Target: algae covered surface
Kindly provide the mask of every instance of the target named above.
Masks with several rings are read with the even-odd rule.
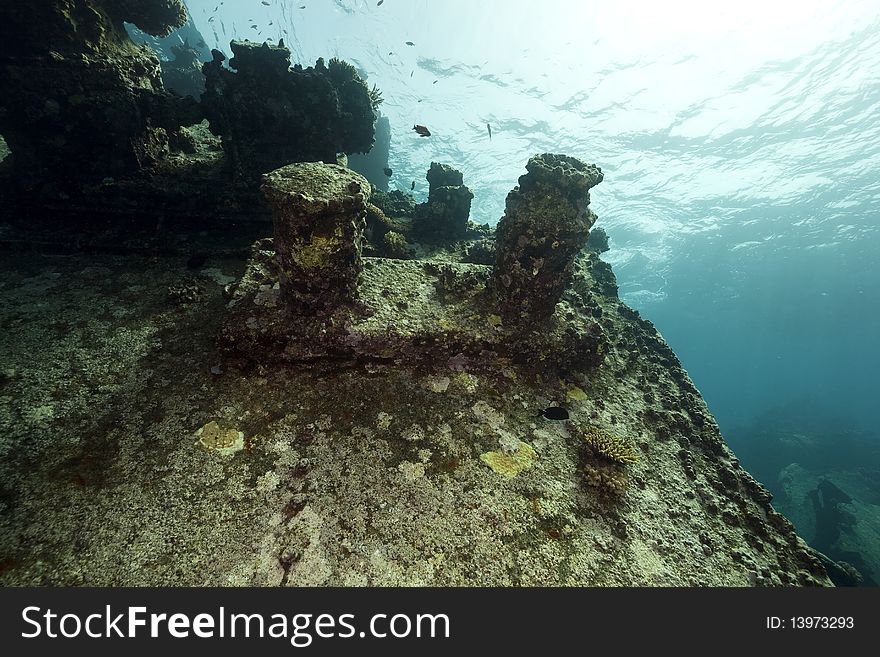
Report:
[[[13,253],[3,258],[0,286],[0,582],[9,585],[675,585],[826,584],[828,579],[788,523],[769,506],[769,497],[730,455],[698,393],[657,332],[611,295],[595,294],[613,347],[603,364],[588,372],[558,373],[499,364],[470,369],[450,361],[410,366],[359,361],[265,366],[220,358],[214,342],[224,317],[223,285],[242,274],[244,261],[208,259],[199,269],[188,269],[183,259],[84,255],[49,257]],[[640,458],[625,465],[602,459],[568,423],[543,420],[540,409],[564,403],[576,421],[627,437]],[[593,258],[578,266],[573,288],[608,289],[592,278],[601,269]],[[526,459],[529,466],[499,473],[486,462],[486,453]]]

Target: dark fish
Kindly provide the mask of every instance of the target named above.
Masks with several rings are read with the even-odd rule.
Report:
[[[273,26],[273,21],[271,21],[267,24],[271,26],[272,24]]]
[[[434,80],[432,84],[436,84],[437,82],[437,80]]]
[[[382,5],[384,1],[385,0],[379,0],[376,5],[377,7]]]
[[[486,125],[487,125],[488,134],[490,141],[492,138],[492,131],[491,126],[488,122]]]
[[[393,51],[390,51],[388,54],[389,56],[392,55],[393,55]]]
[[[384,169],[383,167],[383,172],[386,176],[390,177],[391,176],[393,172],[391,168],[385,167]]]
[[[415,45],[414,43],[410,41],[405,41],[406,45],[410,46],[414,46]]]
[[[250,27],[253,29],[258,29],[258,26],[256,25],[251,25]]]
[[[411,190],[412,192],[415,188],[416,183],[413,179],[411,186]]]
[[[270,2],[269,2],[266,0],[262,0],[262,4],[266,6],[270,6]]]
[[[430,137],[431,133],[425,125],[415,124],[412,129],[418,133],[422,137]]]
[[[539,414],[546,419],[556,421],[563,421],[569,419],[569,413],[565,408],[558,406],[552,406],[542,410]]]
[[[414,71],[415,70],[411,71],[411,77],[413,76],[414,72]]]
[[[213,16],[209,17],[209,18],[207,22],[212,22],[214,20],[214,16]]]

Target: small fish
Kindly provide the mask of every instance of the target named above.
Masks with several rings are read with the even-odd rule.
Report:
[[[409,77],[413,77],[414,71],[415,70],[411,71],[411,76]]]
[[[413,179],[411,186],[411,190],[412,192],[415,188],[416,183]]]
[[[491,126],[488,122],[486,125],[487,126],[488,134],[490,141],[492,138],[492,131]]]
[[[256,25],[251,25],[250,27],[253,29],[258,29],[258,26]]]
[[[379,0],[376,5],[377,7],[382,5],[384,1],[385,0]]]
[[[207,22],[213,22],[213,21],[215,17],[213,16],[211,16],[208,20]]]
[[[436,84],[437,82],[437,80],[434,80],[432,84]]]
[[[272,24],[273,26],[273,21],[271,21],[267,24],[271,26]]]
[[[406,45],[410,46],[414,46],[415,45],[414,43],[410,41],[405,41]]]
[[[384,169],[383,167],[383,172],[386,176],[390,177],[391,176],[393,172],[391,168],[387,167],[385,167]]]
[[[261,3],[266,6],[270,6],[270,2],[269,2],[266,0],[262,0],[262,2]]]
[[[302,6],[300,6],[299,9],[304,9],[307,7],[304,5]]]
[[[393,55],[393,51],[390,51],[388,54],[389,56],[392,55]]]
[[[422,137],[430,137],[431,133],[425,125],[415,124],[412,129],[418,133]]]
[[[565,408],[558,406],[551,406],[539,412],[539,415],[549,420],[556,421],[564,421],[569,419],[569,413]]]

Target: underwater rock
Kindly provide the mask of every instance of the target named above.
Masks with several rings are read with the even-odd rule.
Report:
[[[374,205],[380,209],[388,216],[393,218],[406,217],[413,217],[417,203],[411,194],[398,190],[394,190],[390,192],[384,192],[380,190],[374,190],[371,200]]]
[[[466,247],[463,260],[470,263],[492,265],[494,264],[496,256],[496,244],[494,239],[484,238],[475,241]]]
[[[832,560],[849,564],[850,569],[854,567],[867,585],[876,586],[880,581],[880,556],[877,549],[877,538],[880,534],[880,504],[877,504],[876,487],[865,470],[835,470],[819,475],[803,467],[798,463],[791,463],[780,471],[778,481],[774,487],[778,492],[774,499],[774,506],[791,521],[810,546]]]
[[[135,25],[144,32],[156,36],[167,36],[173,29],[183,26],[187,20],[187,13],[184,0],[110,0],[105,3],[111,8],[112,15],[118,19]]]
[[[0,129],[13,151],[17,183],[28,190],[42,184],[51,193],[58,185],[74,191],[84,182],[119,176],[157,162],[167,154],[169,133],[200,120],[200,110],[193,99],[181,99],[164,91],[158,58],[151,50],[134,46],[125,32],[123,21],[132,22],[151,34],[166,34],[186,20],[186,13],[180,0],[123,1],[81,0],[75,3],[52,0],[44,2],[8,2],[0,4],[0,47],[3,53],[0,69]]]
[[[429,183],[429,194],[427,203],[416,205],[414,216],[413,232],[417,239],[430,243],[439,243],[456,241],[464,237],[467,231],[471,202],[474,196],[470,189],[463,185],[463,177],[461,172],[447,165],[432,162],[426,176]]]
[[[410,259],[414,257],[414,252],[407,242],[405,237],[400,233],[393,231],[388,231],[383,238],[383,251],[382,255],[386,257],[400,259]]]
[[[214,60],[205,64],[206,89],[202,102],[213,134],[221,137],[224,150],[236,174],[244,179],[255,180],[262,174],[294,162],[315,161],[336,162],[338,153],[367,153],[373,145],[377,107],[368,87],[349,63],[333,58],[327,65],[319,58],[315,66],[304,69],[298,64],[290,68],[290,51],[287,47],[233,40],[230,45],[233,55],[228,64],[234,71],[223,66],[225,55],[214,50]]]
[[[198,99],[205,90],[205,78],[202,72],[202,63],[199,59],[199,52],[185,41],[182,45],[172,45],[170,48],[174,56],[173,60],[161,62],[163,81],[166,89],[182,96],[188,96]]]
[[[575,258],[587,242],[589,230],[597,218],[589,209],[589,189],[603,180],[603,174],[599,168],[569,156],[554,154],[543,154],[531,157],[526,166],[528,173],[519,178],[519,185],[508,194],[505,214],[496,228],[497,251],[492,284],[502,313],[509,321],[524,322],[546,318],[553,314],[557,303],[571,280]]]
[[[599,254],[604,253],[610,250],[609,242],[609,238],[605,230],[601,227],[595,227],[590,230],[586,246],[586,249]]]
[[[315,163],[299,163],[280,168],[264,176],[262,191],[272,210],[276,249],[280,271],[280,291],[290,309],[300,313],[310,314],[352,301],[356,297],[358,278],[362,268],[361,253],[367,201],[370,195],[370,185],[361,175],[338,165]]]

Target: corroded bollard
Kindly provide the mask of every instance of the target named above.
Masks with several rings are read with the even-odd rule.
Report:
[[[366,202],[370,195],[370,184],[360,175],[339,165],[316,163],[296,163],[278,169],[264,176],[262,190],[272,210],[275,248],[281,272],[280,285],[282,297],[294,312],[309,314],[329,310],[356,298],[358,280],[362,267],[361,254]]]
[[[417,238],[430,243],[443,243],[461,239],[466,235],[471,203],[474,195],[468,187],[464,186],[462,173],[449,166],[432,162],[426,176],[429,183],[429,195],[427,203],[418,205],[415,211],[413,229]]]
[[[603,174],[599,168],[569,156],[554,154],[544,154],[531,157],[526,166],[528,173],[519,178],[519,185],[508,194],[505,213],[496,230],[497,251],[492,284],[501,312],[507,320],[517,322],[543,319],[553,314],[556,305],[571,279],[574,258],[587,242],[590,228],[598,217],[589,210],[589,189],[603,180]]]

